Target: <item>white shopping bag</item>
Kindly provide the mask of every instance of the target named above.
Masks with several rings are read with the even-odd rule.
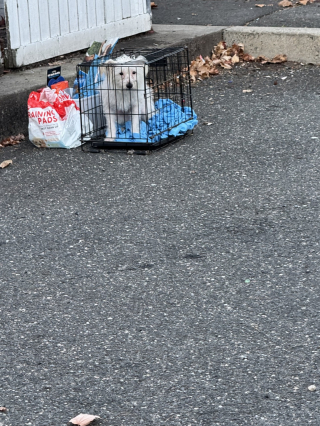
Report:
[[[49,88],[45,88],[40,92],[32,92],[29,96],[28,102],[29,130],[29,138],[32,143],[38,147],[57,148],[74,148],[81,145],[80,139],[81,135],[80,111],[74,100],[66,93],[62,91],[58,94]],[[90,128],[90,123],[86,123]]]

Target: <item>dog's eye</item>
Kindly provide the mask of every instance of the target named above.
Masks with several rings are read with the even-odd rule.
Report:
[[[136,74],[136,71],[133,71],[132,74]]]
[[[123,74],[123,72],[118,73],[122,76]]]

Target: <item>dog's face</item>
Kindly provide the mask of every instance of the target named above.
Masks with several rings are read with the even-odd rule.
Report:
[[[135,66],[117,66],[113,69],[115,84],[116,82],[116,87],[129,90],[133,89],[137,89],[137,87],[142,88],[140,85],[143,84],[143,70],[140,66],[133,67]]]
[[[124,90],[130,90],[134,89],[143,90],[144,88],[145,72],[148,73],[148,68],[145,62],[141,60],[134,60],[127,63],[119,64],[119,61],[108,60],[105,65],[112,65],[110,66],[106,66],[106,76],[109,86]]]

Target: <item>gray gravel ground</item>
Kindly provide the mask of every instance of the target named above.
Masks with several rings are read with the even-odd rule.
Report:
[[[318,0],[315,3],[292,8],[283,8],[278,6],[279,0],[262,0],[257,3],[257,0],[157,0],[158,7],[153,9],[153,23],[158,24],[204,25],[225,26],[245,25],[254,26],[287,27],[300,27],[319,28],[320,18],[320,1]],[[267,6],[260,8],[255,6],[258,4],[264,4]]]
[[[194,90],[194,107],[199,115],[200,123],[193,136],[149,156],[132,156],[116,153],[85,154],[80,150],[39,150],[26,143],[17,148],[5,148],[0,151],[0,160],[13,158],[13,165],[1,171],[0,237],[1,253],[0,302],[0,405],[6,405],[10,412],[0,415],[0,426],[63,426],[74,415],[84,412],[100,415],[107,426],[163,425],[280,426],[320,425],[319,391],[308,392],[308,386],[314,384],[320,389],[319,237],[320,197],[320,110],[319,67],[289,65],[285,66],[246,66],[197,84]]]
[[[249,26],[278,27],[288,27],[311,28],[319,28],[320,24],[320,2],[311,4],[304,6],[293,8],[287,8],[265,16],[256,19],[248,24]]]
[[[261,8],[255,6],[257,2],[253,0],[160,0],[154,1],[159,7],[152,9],[153,17],[153,23],[158,24],[203,25],[225,26],[232,25],[243,25],[251,21],[282,9],[278,6],[279,0],[258,1],[266,4],[269,6]]]

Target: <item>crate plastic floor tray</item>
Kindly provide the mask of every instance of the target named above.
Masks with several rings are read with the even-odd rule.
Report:
[[[156,150],[169,144],[177,142],[187,136],[190,136],[194,131],[190,130],[183,135],[175,136],[170,136],[166,138],[154,143],[133,142],[127,141],[129,142],[120,142],[104,140],[104,138],[98,139],[93,140],[95,141],[88,141],[92,148],[109,149],[120,149],[148,151]]]

